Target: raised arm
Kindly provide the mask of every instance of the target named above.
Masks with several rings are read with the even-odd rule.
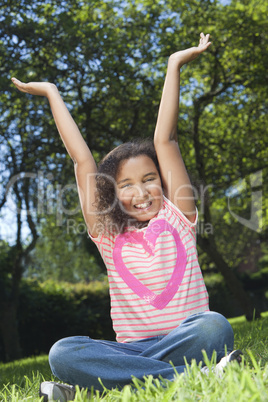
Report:
[[[95,162],[93,157],[78,128],[61,97],[55,85],[50,83],[42,82],[37,82],[23,83],[16,78],[12,78],[12,81],[20,91],[34,95],[44,96],[48,99],[57,128],[68,153],[73,160],[80,201],[85,221],[90,232],[94,236],[98,235],[95,231],[96,225],[96,217],[94,204],[95,200],[95,191],[96,187],[95,180],[95,174],[97,170]]]
[[[199,45],[182,51],[177,52],[171,55],[168,62],[167,72],[162,95],[154,137],[154,144],[159,162],[162,180],[165,194],[185,215],[188,219],[193,221],[195,217],[195,205],[192,187],[179,149],[177,137],[177,127],[179,107],[180,69],[183,65],[193,60],[210,46],[209,35],[205,35],[201,32]]]

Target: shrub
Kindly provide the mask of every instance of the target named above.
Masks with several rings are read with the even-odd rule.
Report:
[[[24,280],[21,289],[18,317],[19,330],[23,355],[28,356],[34,354],[47,353],[54,342],[64,337],[79,335],[91,336],[92,338],[114,340],[115,339],[110,316],[110,303],[107,280],[76,285],[62,282],[47,281],[43,283],[39,283],[35,281]]]
[[[220,273],[213,273],[209,274],[205,274],[204,277],[209,295],[210,309],[218,312],[229,318],[244,314],[244,312],[241,308],[238,302],[229,289],[224,279]],[[268,294],[267,290],[268,272],[268,268],[264,268],[255,273],[240,275],[239,279],[242,283],[243,287],[250,297],[253,307],[260,312],[266,311],[268,308]]]
[[[29,356],[48,352],[53,343],[62,338],[70,336],[83,335],[98,339],[116,340],[110,316],[110,301],[107,277],[100,281],[93,281],[88,284],[72,284],[64,282],[55,282],[51,280],[41,283],[34,280],[24,279],[21,288],[18,316],[18,324],[23,356]],[[243,314],[243,312],[234,298],[222,277],[219,273],[204,274],[210,300],[210,309],[219,312],[228,318]],[[264,292],[267,276],[267,268],[258,273],[242,278],[245,287],[252,297],[253,304],[261,311],[268,310],[268,292]],[[0,338],[0,356],[3,349]]]

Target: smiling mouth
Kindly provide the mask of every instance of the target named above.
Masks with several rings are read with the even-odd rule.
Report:
[[[152,203],[150,200],[149,202],[137,204],[133,206],[137,209],[145,209],[149,208],[152,204]]]

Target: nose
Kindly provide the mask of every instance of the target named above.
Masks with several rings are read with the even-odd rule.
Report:
[[[143,199],[147,197],[149,193],[148,194],[148,190],[147,187],[145,183],[141,183],[141,184],[135,186],[135,198],[139,199]]]

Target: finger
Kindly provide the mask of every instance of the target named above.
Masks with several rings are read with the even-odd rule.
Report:
[[[202,39],[201,37],[200,40],[199,47],[201,51],[203,51],[207,49],[211,44],[210,40],[209,42],[210,36],[210,34],[203,35],[205,34],[201,33],[200,36],[202,35]]]
[[[11,79],[13,83],[17,86],[21,86],[23,83],[16,78],[14,77],[11,78]]]
[[[203,43],[205,43],[209,40],[210,34],[209,34],[204,35],[203,33],[202,39]]]
[[[211,44],[213,42],[208,42],[202,46],[201,51],[202,52],[206,50]]]
[[[22,82],[15,77],[12,77],[11,79],[14,83],[14,81],[20,83]]]
[[[26,84],[17,79],[18,78],[12,77],[11,79],[14,84],[19,90],[27,92],[26,85]]]

